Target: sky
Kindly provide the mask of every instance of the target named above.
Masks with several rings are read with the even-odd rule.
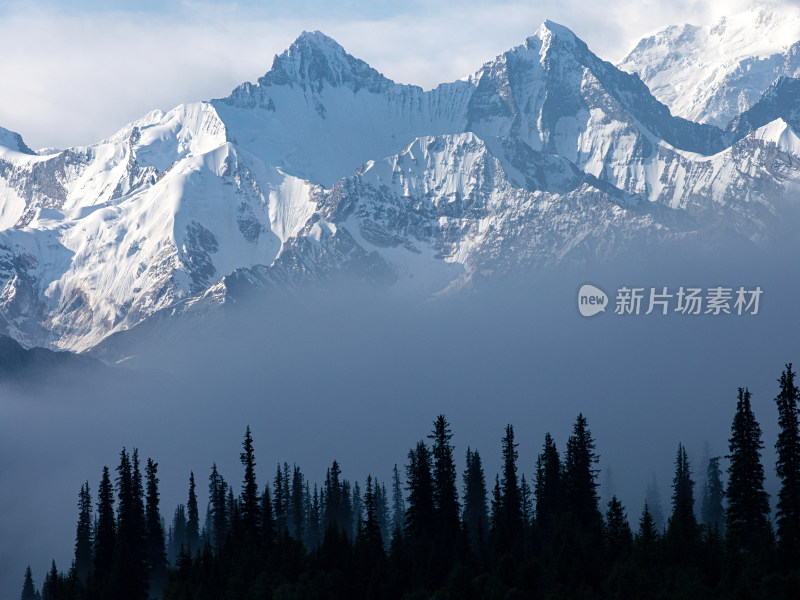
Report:
[[[640,38],[667,25],[688,22],[701,25],[749,5],[747,0],[614,0],[600,3],[585,0],[493,1],[476,0],[333,2],[306,0],[283,2],[249,0],[205,2],[140,0],[136,2],[89,0],[0,0],[0,37],[3,56],[0,65],[0,126],[20,133],[33,149],[87,145],[101,140],[154,109],[168,110],[181,103],[223,97],[243,81],[253,81],[269,70],[274,55],[283,51],[304,30],[320,30],[337,40],[349,51],[397,82],[415,84],[427,88],[471,74],[484,63],[533,34],[546,18],[571,28],[599,56],[614,63],[624,57]]]

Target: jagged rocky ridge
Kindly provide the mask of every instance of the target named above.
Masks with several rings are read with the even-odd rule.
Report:
[[[725,237],[766,246],[780,232],[783,211],[792,203],[800,181],[800,141],[796,135],[798,106],[794,79],[778,80],[759,103],[723,129],[673,117],[639,79],[598,58],[566,28],[547,21],[534,36],[488,63],[467,79],[426,90],[390,81],[319,32],[302,34],[256,84],[243,84],[227,98],[179,106],[168,113],[153,112],[96,145],[40,155],[27,148],[20,137],[2,130],[0,137],[0,331],[24,343],[86,351],[113,334],[177,314],[206,314],[251,289],[288,288],[347,276],[422,299],[476,284],[519,267],[539,268],[613,258],[623,252],[686,242],[709,245]]]

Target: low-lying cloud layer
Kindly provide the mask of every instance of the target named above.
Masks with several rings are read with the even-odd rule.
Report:
[[[668,513],[674,454],[679,441],[688,447],[696,480],[702,482],[705,441],[711,456],[725,455],[738,386],[749,386],[764,435],[768,491],[775,496],[773,445],[776,437],[775,383],[785,362],[798,359],[796,300],[800,287],[790,267],[795,251],[752,257],[731,248],[714,260],[676,252],[657,261],[629,257],[610,267],[593,267],[497,283],[494,291],[416,306],[349,291],[241,306],[220,321],[195,323],[182,332],[163,326],[125,364],[168,370],[168,374],[144,371],[131,378],[99,377],[68,386],[57,381],[30,387],[0,385],[0,590],[0,598],[18,595],[25,566],[30,563],[39,584],[53,557],[64,570],[72,558],[78,489],[87,479],[95,495],[102,465],[116,466],[120,447],[138,447],[142,456],[158,460],[164,514],[168,519],[178,502],[186,502],[189,470],[195,471],[203,511],[208,470],[215,460],[225,478],[238,490],[242,475],[238,457],[244,428],[250,424],[255,440],[259,486],[271,481],[277,461],[297,462],[310,481],[321,482],[330,460],[339,459],[347,479],[363,481],[369,473],[388,482],[393,464],[404,465],[408,449],[429,432],[433,418],[445,412],[453,427],[459,473],[467,446],[480,450],[490,482],[500,466],[500,440],[506,423],[514,424],[519,444],[520,470],[530,480],[545,432],[551,432],[562,452],[574,418],[581,411],[588,417],[601,459],[602,495],[618,494],[635,524],[647,485],[655,474]],[[579,316],[576,293],[587,281],[602,287],[613,301],[619,286],[763,287],[759,315],[693,317],[679,314],[620,316],[610,310],[589,319]]]

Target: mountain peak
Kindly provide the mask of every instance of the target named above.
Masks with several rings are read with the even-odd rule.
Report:
[[[529,98],[521,98],[505,90],[537,90],[535,96],[540,98],[539,112],[528,123],[536,122],[537,129],[545,122],[555,130],[560,120],[566,117],[575,118],[593,102],[597,102],[597,93],[606,94],[621,106],[627,114],[657,137],[676,148],[706,155],[715,153],[723,148],[722,132],[717,128],[697,125],[681,119],[674,119],[666,106],[655,99],[640,78],[622,71],[595,55],[570,29],[547,19],[523,46],[516,47],[483,68],[480,75],[490,74],[497,80],[490,89],[488,77],[484,84],[489,94],[489,102],[484,101],[484,96],[475,94],[490,110],[523,113],[533,106]],[[586,92],[589,87],[593,89],[591,101]],[[550,135],[544,134],[539,137],[544,142]],[[501,97],[502,103],[491,99]],[[529,81],[524,86],[519,83],[524,80]],[[605,111],[606,106],[597,105]]]
[[[281,56],[287,55],[296,57],[301,56],[309,57],[316,56],[336,57],[343,59],[347,56],[347,52],[337,41],[318,30],[309,32],[304,30],[284,52]]]
[[[332,87],[349,87],[354,91],[365,88],[372,92],[380,91],[393,83],[363,61],[348,54],[342,46],[332,38],[319,31],[303,31],[293,43],[282,54],[275,56],[271,70],[258,81],[262,86],[279,85],[295,85],[319,93],[326,84]]]
[[[781,75],[763,92],[762,99],[776,99],[778,98],[797,99],[797,94],[800,89],[800,82],[797,78]]]
[[[759,101],[731,121],[727,129],[733,132],[734,139],[738,139],[775,120],[782,119],[792,127],[800,129],[800,79],[783,76],[779,76],[762,95]]]
[[[544,63],[554,59],[558,61],[571,57],[578,63],[585,63],[592,54],[586,43],[576,36],[571,30],[564,26],[546,19],[539,27],[534,34],[526,38],[523,44],[512,48],[497,58],[503,60],[521,57],[526,64],[531,61]]]
[[[539,28],[537,34],[547,32],[551,35],[555,35],[567,39],[578,40],[577,36],[567,27],[550,20],[546,19]]]
[[[701,26],[693,25],[669,26],[642,39],[617,67],[637,73],[658,99],[669,106],[674,114],[698,122],[724,127],[739,114],[759,101],[762,93],[780,74],[796,77],[800,74],[800,44],[798,40],[800,29],[800,9],[784,2],[778,10],[772,3],[760,3],[735,14],[731,14]]]
[[[16,152],[19,152],[25,154],[35,154],[35,152],[28,147],[24,142],[20,134],[1,127],[0,128],[0,147],[4,147]]]
[[[544,45],[545,49],[549,48],[555,44],[570,49],[579,49],[583,51],[588,51],[587,45],[568,28],[550,20],[545,20],[539,28],[532,38],[528,38],[528,46],[533,38],[538,40]]]

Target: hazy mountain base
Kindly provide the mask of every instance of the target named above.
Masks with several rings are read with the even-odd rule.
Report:
[[[4,565],[0,596],[16,595],[27,561],[42,575],[54,553],[60,569],[70,564],[77,483],[88,479],[94,491],[101,470],[98,456],[114,456],[122,443],[160,461],[163,506],[185,502],[183,481],[190,470],[203,475],[214,461],[237,454],[242,427],[249,423],[259,439],[259,456],[265,467],[277,460],[296,462],[317,481],[332,457],[337,457],[350,475],[361,480],[369,471],[388,481],[387,465],[404,462],[409,436],[418,434],[438,412],[446,412],[454,426],[459,459],[468,445],[481,450],[490,480],[498,464],[497,437],[508,421],[517,426],[521,469],[529,474],[547,426],[560,444],[579,410],[590,416],[601,453],[601,466],[614,465],[616,491],[631,514],[638,514],[645,486],[655,472],[665,491],[671,478],[673,448],[681,439],[696,456],[707,440],[714,454],[724,453],[736,387],[748,384],[767,439],[774,439],[774,382],[783,363],[798,358],[796,247],[773,248],[769,255],[739,241],[716,255],[670,249],[669,253],[627,255],[609,264],[530,273],[519,272],[469,293],[416,305],[365,286],[331,284],[323,291],[245,298],[198,318],[170,319],[125,340],[123,365],[161,371],[102,370],[66,385],[37,380],[37,386],[1,384],[0,457],[4,483],[0,498],[0,558]],[[588,320],[577,312],[577,288],[588,281],[598,285],[613,298],[618,287],[761,286],[764,291],[757,316],[614,315],[612,310]],[[234,481],[241,465],[234,461],[217,464]],[[773,473],[768,471],[768,491],[773,491]],[[774,462],[768,447],[764,462]]]
[[[19,381],[24,384],[32,382],[47,374],[53,375],[57,371],[61,371],[65,374],[71,373],[77,375],[102,369],[104,365],[98,360],[87,357],[77,356],[69,352],[56,352],[42,348],[36,348],[26,349],[13,339],[6,336],[0,335],[0,380],[7,381]]]
[[[766,250],[731,231],[720,229],[715,235],[668,238],[656,241],[646,236],[605,257],[592,238],[571,246],[563,264],[545,269],[533,257],[528,264],[518,256],[502,261],[503,252],[494,261],[475,265],[470,279],[430,298],[413,292],[405,294],[392,287],[397,275],[367,277],[361,268],[333,270],[320,277],[318,273],[307,272],[282,279],[280,267],[241,269],[222,279],[208,294],[162,310],[131,329],[114,333],[84,354],[111,364],[123,364],[131,368],[183,364],[194,365],[197,348],[205,355],[214,355],[218,340],[229,340],[233,347],[257,334],[265,343],[288,346],[310,331],[323,332],[326,328],[351,327],[354,334],[365,330],[361,319],[373,319],[399,331],[407,331],[405,325],[429,319],[444,324],[458,314],[464,322],[478,323],[497,314],[528,312],[538,327],[537,316],[568,308],[559,318],[567,319],[574,307],[574,292],[581,281],[603,279],[624,285],[627,280],[639,279],[643,286],[688,285],[692,277],[680,277],[681,270],[701,271],[713,280],[721,269],[730,270],[729,259],[738,273],[749,264],[754,273],[764,272],[765,265],[779,264],[788,251],[776,243]],[[786,230],[793,229],[791,218],[781,224]],[[329,331],[334,338],[342,338],[345,332]],[[661,278],[649,283],[652,273]],[[606,285],[609,295],[615,291]]]

